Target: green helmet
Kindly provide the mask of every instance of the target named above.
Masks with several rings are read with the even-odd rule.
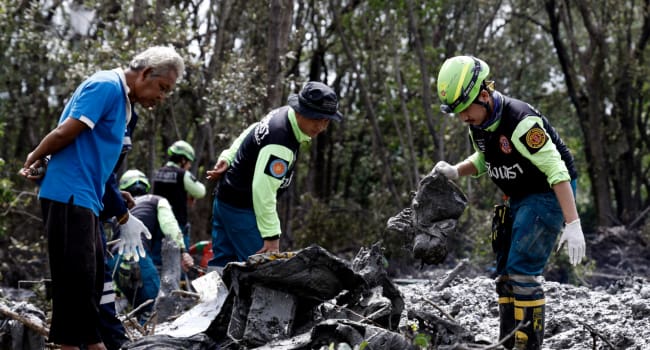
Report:
[[[131,169],[126,171],[121,177],[119,181],[119,189],[131,192],[136,192],[140,194],[148,193],[150,188],[150,183],[147,177],[144,173],[139,170],[135,169]],[[131,191],[135,189],[137,191]]]
[[[438,95],[441,102],[441,111],[445,113],[458,113],[466,109],[476,98],[480,92],[483,82],[488,75],[490,70],[488,65],[483,61],[477,58],[470,56],[457,56],[448,59],[444,62],[438,75],[437,84]]]
[[[190,144],[182,140],[180,140],[173,143],[168,149],[168,155],[172,156],[173,155],[178,155],[183,156],[189,160],[194,162],[195,156],[194,149]]]

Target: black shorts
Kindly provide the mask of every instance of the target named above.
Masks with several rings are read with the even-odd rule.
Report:
[[[49,341],[58,344],[79,346],[83,344],[93,344],[101,342],[99,330],[99,312],[98,308],[103,288],[103,251],[98,218],[91,209],[41,198],[41,204],[48,242],[49,259],[52,282],[52,318],[49,336]]]

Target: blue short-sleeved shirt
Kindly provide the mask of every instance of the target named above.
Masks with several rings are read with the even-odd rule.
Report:
[[[99,71],[83,82],[75,91],[60,117],[59,124],[68,118],[76,118],[88,126],[72,143],[52,155],[46,174],[42,182],[39,197],[66,203],[74,196],[73,203],[92,210],[98,216],[103,207],[102,201],[105,183],[112,172],[120,154],[127,122],[130,116],[131,107],[128,98],[128,90],[122,69],[109,71]]]

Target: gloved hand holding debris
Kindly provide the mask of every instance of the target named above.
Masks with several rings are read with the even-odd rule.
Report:
[[[117,244],[118,250],[118,254],[133,254],[135,261],[139,261],[139,256],[146,257],[146,253],[141,241],[141,234],[144,234],[147,239],[151,239],[151,234],[146,226],[136,217],[129,213],[129,217],[127,221],[120,226],[120,240]]]
[[[431,174],[438,173],[443,175],[446,177],[451,180],[457,180],[459,177],[458,168],[444,161],[438,161],[432,170]]]

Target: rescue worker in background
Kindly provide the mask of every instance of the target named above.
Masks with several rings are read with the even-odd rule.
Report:
[[[573,156],[547,118],[528,103],[503,95],[494,89],[494,82],[486,80],[490,70],[486,62],[472,56],[459,56],[446,59],[440,70],[437,82],[438,93],[443,113],[454,113],[463,122],[468,124],[469,134],[475,153],[454,166],[440,160],[432,170],[454,180],[461,176],[480,176],[486,174],[509,198],[509,205],[512,217],[511,239],[497,252],[498,264],[496,287],[498,296],[500,320],[500,339],[507,335],[522,321],[530,323],[515,333],[515,337],[503,345],[510,349],[541,349],[544,333],[545,301],[541,275],[561,231],[558,250],[566,243],[570,261],[575,267],[585,255],[585,242],[574,198],[577,174]]]
[[[116,255],[110,265],[114,280],[118,288],[127,298],[132,307],[136,308],[147,300],[156,298],[160,288],[160,279],[159,272],[162,266],[162,260],[161,251],[163,238],[172,240],[180,247],[181,257],[181,269],[186,272],[194,265],[192,257],[187,253],[180,228],[168,200],[163,197],[147,193],[150,189],[150,183],[145,174],[138,170],[133,169],[125,172],[121,177],[119,183],[120,190],[129,192],[134,198],[136,204],[130,211],[132,215],[140,219],[149,230],[151,237],[141,237],[146,256],[135,261],[132,254]],[[138,317],[142,324],[146,322],[151,315],[154,304],[152,303],[143,308]]]
[[[182,231],[184,242],[186,247],[190,247],[190,224],[188,218],[188,206],[192,205],[194,200],[205,197],[206,191],[205,186],[200,182],[196,178],[189,170],[195,158],[195,153],[193,147],[185,141],[180,140],[173,143],[168,149],[169,161],[162,167],[156,171],[153,177],[153,193],[165,197],[170,203],[174,213]]]
[[[233,261],[244,261],[251,255],[258,253],[279,252],[281,228],[276,206],[278,197],[290,184],[300,145],[308,142],[326,129],[331,120],[342,121],[342,116],[338,111],[338,97],[331,88],[321,82],[307,82],[298,95],[292,94],[288,99],[288,105],[273,110],[260,121],[251,125],[238,136],[229,149],[223,151],[213,169],[207,172],[207,179],[214,181],[218,180],[213,204],[212,243],[213,257],[208,264],[210,269],[218,269]]]

